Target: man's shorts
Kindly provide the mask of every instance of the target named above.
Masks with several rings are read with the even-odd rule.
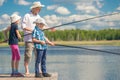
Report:
[[[32,42],[25,42],[25,48],[24,61],[26,62],[30,62],[32,57],[32,55],[33,49],[36,56],[36,49],[35,51],[34,46]]]

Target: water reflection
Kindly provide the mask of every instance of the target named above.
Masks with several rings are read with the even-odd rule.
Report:
[[[60,47],[49,47],[48,51],[47,62],[47,67],[49,72],[58,72],[59,76],[59,80],[120,80],[120,56],[118,55],[109,54],[98,52],[90,51],[86,50],[76,49]],[[10,73],[11,71],[10,63],[11,57],[11,53],[9,48],[3,48],[6,50],[1,50],[1,47],[0,49],[1,53],[0,54],[0,73]],[[120,47],[113,47],[105,46],[94,46],[96,47],[90,46],[84,46],[90,48],[94,48],[103,50],[105,49],[114,51],[113,50],[115,49],[115,51],[120,52]],[[23,62],[24,54],[24,48],[20,47],[21,53],[20,70],[20,71],[24,73],[24,67]],[[30,65],[30,72],[33,73],[34,73],[34,56]]]

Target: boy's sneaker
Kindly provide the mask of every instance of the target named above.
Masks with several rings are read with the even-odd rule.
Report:
[[[46,77],[51,77],[51,74],[47,73],[43,73],[43,76]]]
[[[35,77],[38,78],[43,78],[44,76],[43,77],[42,73],[38,74],[35,74]]]

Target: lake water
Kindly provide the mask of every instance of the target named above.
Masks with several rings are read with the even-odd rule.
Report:
[[[87,50],[79,49],[64,47],[55,46],[53,47],[48,47],[48,49],[47,54],[48,52],[47,59],[47,68],[48,72],[57,72],[59,77],[58,76],[59,80],[120,80],[120,55],[118,55],[107,53],[99,52],[95,51],[91,51]],[[0,50],[0,74],[7,73],[11,73],[11,51],[9,47],[1,47]],[[80,46],[83,47],[89,48],[91,49],[106,50],[108,51],[120,53],[120,46]],[[19,71],[23,73],[24,73],[24,64],[23,60],[24,56],[24,47],[20,47],[21,57],[20,65],[19,66]],[[34,54],[33,56],[32,61],[30,64],[30,72],[33,73],[34,73],[34,64],[35,60],[34,59]]]

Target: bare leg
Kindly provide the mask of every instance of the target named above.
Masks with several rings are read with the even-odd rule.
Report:
[[[15,64],[15,68],[18,72],[19,61],[16,61]]]
[[[29,63],[28,62],[24,62],[25,70],[25,74],[28,75],[29,73],[29,69],[28,65]]]
[[[25,42],[25,50],[24,61],[25,73],[27,75],[31,74],[29,72],[29,64],[31,60],[32,56],[33,47],[33,43]]]
[[[15,71],[15,61],[13,60],[11,61],[12,73],[16,72]]]

